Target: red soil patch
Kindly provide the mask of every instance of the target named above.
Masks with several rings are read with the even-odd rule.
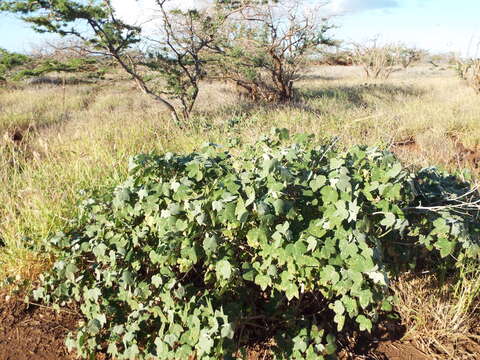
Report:
[[[339,358],[342,360],[427,360],[432,359],[418,349],[414,344],[407,341],[402,340],[406,330],[405,326],[402,325],[399,319],[393,319],[383,318],[373,330],[371,334],[354,332],[353,334],[340,341],[344,346]]]
[[[398,155],[399,155],[412,152],[414,153],[418,153],[422,150],[414,137],[410,137],[394,142],[392,145],[392,151]]]
[[[1,295],[0,298],[0,360],[71,360],[75,358],[69,354],[64,344],[65,338],[68,333],[76,328],[80,316],[74,312],[64,311],[58,313],[53,310],[43,307],[28,305],[21,301]]]
[[[453,135],[449,137],[453,142],[457,153],[455,157],[452,161],[457,164],[465,164],[471,166],[475,169],[480,168],[480,146],[477,144],[474,149],[468,148],[455,136]]]
[[[464,167],[468,167],[472,169],[480,169],[480,145],[478,145],[473,149],[466,147],[455,135],[449,136],[449,137],[452,142],[455,149],[455,154],[451,159],[447,159],[448,163],[457,166]],[[400,155],[408,153],[421,153],[422,149],[414,137],[413,136],[393,143],[392,146],[392,151],[397,154]]]
[[[431,359],[431,358],[419,350],[412,344],[408,342],[402,342],[387,342],[379,344],[377,351],[377,353],[383,355],[384,359],[393,360],[427,360]]]

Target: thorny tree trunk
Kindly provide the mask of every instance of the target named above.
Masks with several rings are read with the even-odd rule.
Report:
[[[107,54],[114,58],[124,71],[132,77],[140,91],[149,96],[161,104],[169,110],[174,122],[179,123],[180,120],[174,106],[169,102],[153,92],[147,85],[142,77],[137,73],[135,65],[131,58],[127,59],[131,62],[130,66],[125,62],[120,53],[121,47],[115,47],[109,36],[99,24],[92,19],[88,19],[88,23],[97,35],[101,38],[105,39],[108,42],[104,48],[107,52]],[[111,10],[111,16],[115,23],[117,22],[113,14],[114,13],[109,2],[107,3]]]
[[[197,99],[199,93],[199,89],[197,84],[193,90],[193,93],[190,98],[185,102],[183,104],[183,115],[184,119],[188,119],[189,118]]]
[[[276,96],[278,102],[287,102],[293,99],[293,81],[289,79],[288,74],[287,75],[284,67],[285,59],[280,56],[276,54],[274,48],[269,51],[274,63],[272,70],[272,79],[277,92]]]
[[[128,74],[132,76],[139,89],[145,94],[149,96],[164,106],[170,112],[171,116],[175,123],[179,123],[180,120],[176,111],[173,105],[169,102],[161,97],[150,90],[143,79],[138,75],[136,71],[128,66],[118,54],[112,54],[121,66]]]

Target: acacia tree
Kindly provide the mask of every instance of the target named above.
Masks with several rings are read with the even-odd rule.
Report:
[[[474,89],[476,93],[480,94],[480,58],[470,58],[466,59],[457,59],[456,70],[458,75],[461,79],[465,81]]]
[[[213,6],[212,11],[193,9],[184,11],[177,9],[169,10],[169,0],[155,0],[159,11],[157,32],[150,36],[145,37],[145,59],[137,62],[154,72],[155,76],[151,77],[152,84],[157,84],[158,91],[170,98],[179,99],[182,118],[188,118],[198,97],[200,81],[207,75],[206,66],[209,61],[209,49],[214,46],[219,32],[226,18],[236,11],[229,11],[221,5]],[[162,86],[162,81],[166,82],[166,86]],[[154,82],[157,78],[161,82]]]
[[[227,24],[224,28],[223,40],[214,50],[221,64],[220,70],[223,78],[231,80],[246,91],[252,99],[280,102],[292,100],[294,96],[293,83],[300,78],[301,70],[306,66],[309,56],[317,52],[322,45],[330,45],[334,43],[325,35],[331,28],[325,17],[320,17],[321,9],[317,8],[307,10],[309,2],[285,0],[268,1],[253,0],[244,2],[238,1],[232,3],[240,9],[236,15],[229,18]]]
[[[31,60],[28,56],[21,54],[9,52],[7,50],[0,48],[0,81],[6,81],[10,74],[14,69],[27,63]]]
[[[410,47],[400,44],[398,46],[399,50],[399,54],[400,62],[404,69],[406,69],[410,66],[421,61],[427,54],[428,53],[424,50],[415,48],[416,47]]]
[[[363,44],[353,43],[353,62],[362,67],[367,78],[378,79],[387,79],[401,65],[405,70],[410,66],[420,61],[426,56],[427,52],[421,49],[413,48],[407,46],[401,43],[397,44],[393,43],[387,44],[381,44],[377,39],[373,39]]]
[[[0,10],[21,15],[36,31],[54,33],[64,36],[72,36],[81,40],[91,52],[112,57],[126,73],[130,75],[140,90],[165,106],[170,112],[176,122],[189,117],[198,94],[198,84],[205,73],[202,51],[215,39],[216,23],[206,12],[195,10],[182,11],[174,10],[168,6],[170,0],[156,0],[158,29],[154,36],[148,37],[142,34],[142,27],[129,24],[118,18],[110,0],[94,0],[87,2],[76,0],[5,0],[0,6]],[[131,52],[135,46],[147,46],[148,54]],[[181,108],[179,113],[172,99],[179,100]],[[158,78],[167,83],[159,86]]]

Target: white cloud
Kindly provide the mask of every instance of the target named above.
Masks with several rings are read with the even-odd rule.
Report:
[[[397,7],[400,5],[398,0],[332,0],[327,7],[331,11],[338,14],[364,11],[369,10],[384,9]]]
[[[116,11],[118,17],[129,24],[141,26],[145,34],[156,33],[161,26],[161,22],[159,14],[159,8],[155,0],[112,0],[112,4]],[[370,10],[378,10],[399,7],[399,0],[304,0],[303,5],[308,14],[317,13],[327,17],[333,15],[340,15],[365,11]],[[198,9],[206,9],[213,4],[213,0],[167,0],[167,9],[172,9],[177,8],[183,10],[195,8]],[[286,0],[287,3],[298,4],[296,0]]]
[[[326,14],[342,14],[369,10],[393,8],[399,6],[399,0],[305,0],[306,9],[311,8],[317,9],[320,6]],[[158,6],[155,0],[112,0],[112,3],[119,17],[123,20],[129,23],[139,25],[147,24],[158,17]],[[198,9],[204,9],[212,4],[213,0],[169,0],[167,3],[169,8],[178,8],[183,10],[195,8]],[[295,3],[295,0],[289,0]]]
[[[145,28],[151,26],[159,16],[158,12],[159,8],[155,0],[113,0],[112,4],[119,18],[130,24],[137,25],[141,25]],[[167,2],[168,9],[177,9],[186,10],[195,8],[200,9],[207,7],[209,4],[209,0],[171,0]]]

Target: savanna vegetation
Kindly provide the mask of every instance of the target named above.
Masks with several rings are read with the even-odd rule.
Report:
[[[76,313],[81,320],[66,338],[67,348],[80,358],[167,359],[274,358],[278,359],[357,358],[392,355],[358,347],[363,342],[378,345],[383,327],[402,345],[410,341],[419,354],[405,351],[405,356],[445,359],[474,359],[479,350],[480,196],[478,185],[480,138],[477,60],[433,61],[426,52],[403,45],[357,44],[340,48],[330,21],[291,2],[218,1],[213,9],[172,10],[168,1],[156,1],[159,30],[152,35],[118,18],[110,2],[6,0],[0,6],[3,11],[21,15],[38,30],[63,35],[69,40],[48,44],[40,53],[18,54],[0,50],[0,277],[3,297],[20,296],[30,306]]]

